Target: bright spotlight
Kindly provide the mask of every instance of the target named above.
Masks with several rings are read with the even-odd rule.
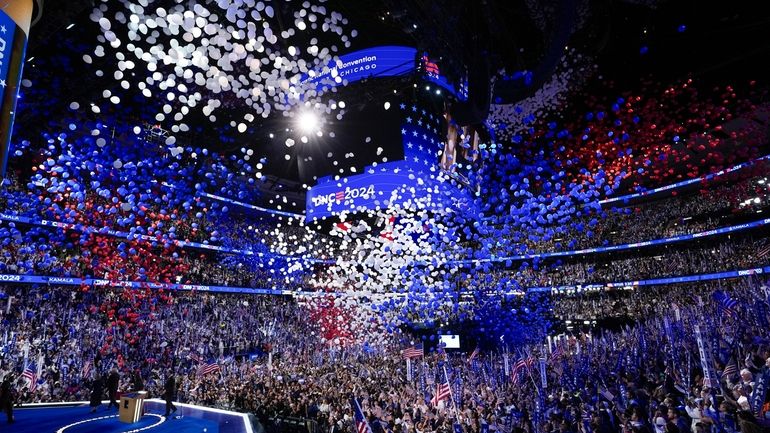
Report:
[[[300,114],[298,120],[298,128],[304,132],[312,132],[319,128],[319,118],[314,112],[308,111]]]

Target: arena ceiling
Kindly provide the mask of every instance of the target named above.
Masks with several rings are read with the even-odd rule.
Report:
[[[769,48],[767,44],[770,19],[755,2],[732,2],[715,5],[692,1],[629,0],[625,1],[593,0],[509,1],[363,0],[359,1],[329,0],[327,7],[343,14],[357,32],[347,51],[385,44],[404,44],[426,50],[438,61],[444,74],[454,78],[484,62],[490,79],[497,76],[492,103],[511,103],[533,94],[552,73],[565,48],[574,48],[597,63],[603,79],[620,83],[620,87],[634,88],[642,77],[653,76],[661,80],[675,80],[694,75],[703,79],[758,76],[768,68],[762,60]],[[32,30],[27,56],[31,58],[24,76],[34,83],[33,89],[25,90],[17,119],[18,129],[33,128],[45,120],[62,118],[71,99],[83,103],[99,99],[110,78],[92,77],[94,65],[84,63],[82,57],[93,50],[100,27],[88,17],[97,2],[91,0],[74,0],[66,2],[45,1],[42,17]],[[293,181],[299,180],[297,159],[283,162],[285,149],[269,137],[287,127],[286,117],[274,114],[265,119],[258,119],[245,134],[237,134],[227,124],[228,115],[211,124],[204,116],[193,117],[190,123],[197,125],[186,137],[189,143],[227,151],[246,146],[273,162],[267,174]],[[372,85],[365,91],[342,92],[352,105],[376,101],[382,93],[403,89],[404,83],[390,81],[380,87]],[[146,117],[148,101],[125,99],[115,114],[118,119],[135,123]],[[529,86],[520,81],[506,81],[499,78],[517,71],[531,71],[532,79]],[[232,116],[242,115],[247,108],[234,106]],[[274,2],[279,20],[285,2]],[[369,162],[352,157],[348,163],[361,166]],[[157,1],[150,4],[172,6],[180,1]],[[284,9],[284,20],[291,20],[290,12]]]

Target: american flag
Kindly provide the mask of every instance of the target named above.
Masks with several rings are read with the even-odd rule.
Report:
[[[550,361],[552,363],[556,361],[561,357],[562,357],[564,353],[562,348],[561,347],[557,345],[555,349],[551,352],[549,359],[549,363]]]
[[[81,371],[81,377],[84,378],[89,378],[90,376],[91,371],[93,367],[93,360],[89,360],[84,363],[84,364]]]
[[[722,377],[731,377],[737,374],[738,372],[738,367],[735,358],[731,356],[729,360],[722,373]]]
[[[196,376],[203,376],[211,373],[220,371],[220,365],[215,361],[211,361],[203,364],[197,369]]]
[[[22,378],[26,380],[28,388],[30,392],[34,392],[36,390],[37,382],[37,369],[34,363],[29,363],[25,369],[22,374]]]
[[[195,362],[203,362],[203,359],[197,354],[193,352],[189,352],[187,356],[187,358]]]
[[[440,383],[437,387],[436,395],[431,399],[431,404],[436,407],[440,401],[448,399],[451,395],[450,386],[448,382],[443,382],[445,383]]]
[[[764,247],[756,252],[755,256],[757,259],[761,259],[767,256],[770,252],[770,244],[768,244],[768,245]]]
[[[408,359],[422,357],[424,356],[424,350],[422,345],[418,343],[418,345],[405,349],[401,351],[403,358]]]
[[[522,358],[517,361],[514,365],[512,372],[512,380],[514,384],[519,384],[521,377],[524,373],[526,368],[528,370],[535,364],[535,359],[531,357],[527,358]]]
[[[718,308],[722,314],[732,317],[736,317],[738,313],[736,309],[738,306],[738,301],[733,299],[726,293],[720,290],[714,291],[713,297],[717,303]]]
[[[479,354],[480,352],[478,345],[470,355],[468,359],[468,363],[472,362]]]
[[[373,433],[355,397],[351,397],[351,406],[353,410],[356,429],[356,433]]]
[[[344,199],[345,194],[344,191],[337,191],[335,195],[335,200],[338,201],[343,201]]]
[[[404,119],[401,130],[404,153],[404,161],[410,164],[409,170],[418,174],[430,172],[437,167],[440,157],[438,152],[443,149],[443,141],[439,132],[442,119],[432,114],[431,110],[427,110],[421,106],[400,104],[401,113]]]

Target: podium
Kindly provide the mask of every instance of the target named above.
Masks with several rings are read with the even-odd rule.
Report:
[[[140,419],[143,413],[143,403],[147,395],[147,391],[141,391],[137,392],[120,395],[119,420],[126,423],[135,423]]]

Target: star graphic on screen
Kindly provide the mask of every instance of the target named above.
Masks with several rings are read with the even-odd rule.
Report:
[[[424,151],[422,150],[424,149],[422,145],[419,145],[418,148],[420,151]]]
[[[414,162],[418,162],[419,164],[420,160],[419,157],[415,156],[416,157],[413,157]]]
[[[400,109],[404,110],[406,108],[406,104],[402,103],[400,105]]]
[[[5,33],[7,32],[7,30],[6,26],[2,25],[4,26],[0,26],[0,32]]]
[[[401,128],[403,129],[401,131],[402,135],[405,135],[407,133],[406,129]]]
[[[427,140],[427,135],[425,134],[421,135],[423,136],[423,139]]]
[[[416,137],[418,136],[418,134],[416,130],[414,131],[412,131],[413,136]]]
[[[4,89],[7,86],[6,81],[4,79],[0,79],[0,87],[1,85]]]
[[[406,119],[407,123],[412,123],[412,119],[413,120],[411,117],[407,117]]]
[[[423,124],[422,120],[418,120],[418,125],[422,126]]]
[[[412,146],[414,146],[412,142],[408,142],[407,145],[407,147],[410,149],[414,147]]]

